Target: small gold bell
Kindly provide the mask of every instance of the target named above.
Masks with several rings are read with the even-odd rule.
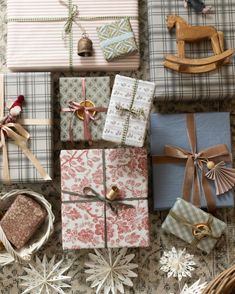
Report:
[[[210,170],[214,168],[215,167],[215,163],[212,161],[208,161],[207,164],[207,168]]]
[[[92,41],[88,38],[86,34],[83,34],[81,39],[78,42],[77,50],[77,54],[82,57],[88,57],[92,55]]]

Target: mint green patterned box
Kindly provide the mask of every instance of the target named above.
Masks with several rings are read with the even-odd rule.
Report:
[[[194,206],[190,203],[178,197],[176,202],[166,218],[162,225],[163,230],[174,235],[207,253],[209,253],[214,247],[216,243],[221,236],[224,232],[227,226],[225,223],[211,215],[200,209]]]
[[[61,118],[60,127],[61,125],[61,141],[65,142],[71,140],[70,132],[69,131],[71,126],[72,128],[73,140],[74,142],[81,141],[85,141],[84,134],[84,122],[77,117],[75,113],[69,112],[64,112],[63,109],[68,108],[70,101],[74,102],[79,103],[84,100],[82,89],[82,80],[85,79],[85,89],[86,99],[92,101],[96,107],[103,107],[108,108],[110,97],[110,77],[88,77],[84,78],[78,77],[64,77],[59,80],[60,94]],[[92,141],[97,141],[101,140],[104,125],[106,117],[106,112],[98,112],[95,116],[95,121],[90,120],[89,127],[92,137]],[[72,126],[70,125],[72,119]]]
[[[134,34],[132,30],[130,22],[128,18],[123,18],[119,20],[110,24],[104,25],[96,28],[100,42],[100,45],[103,51],[104,56],[107,61],[110,61],[116,58],[121,57],[137,52],[138,50],[135,39]]]

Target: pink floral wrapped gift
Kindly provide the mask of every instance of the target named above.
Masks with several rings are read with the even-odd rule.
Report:
[[[108,247],[112,248],[119,247],[145,247],[149,246],[149,229],[148,206],[147,194],[148,190],[147,158],[147,151],[143,148],[122,148],[118,149],[110,149],[102,150],[98,149],[88,150],[61,150],[61,170],[62,202],[62,233],[63,249],[102,248]]]

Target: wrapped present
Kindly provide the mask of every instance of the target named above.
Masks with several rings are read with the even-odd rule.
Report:
[[[9,73],[0,75],[0,120],[2,125],[1,130],[1,142],[2,146],[0,150],[0,181],[4,183],[17,182],[38,182],[47,180],[51,180],[52,172],[52,122],[51,99],[51,80],[50,73]],[[16,118],[12,117],[15,111],[20,111],[23,109],[20,117]],[[25,99],[23,102],[23,95]]]
[[[53,71],[73,69],[79,71],[108,71],[135,70],[139,68],[140,57],[138,52],[133,55],[124,57],[111,63],[106,61],[104,57],[97,33],[96,28],[127,17],[130,21],[136,40],[139,45],[138,4],[138,0],[122,0],[118,1],[102,0],[98,0],[88,5],[86,0],[43,0],[39,2],[28,0],[19,1],[15,0],[8,0],[8,34],[7,57],[7,67],[14,71],[28,71],[33,69],[38,71],[47,70]]]
[[[182,195],[183,199],[190,201],[197,206],[206,207],[210,210],[214,210],[217,207],[233,207],[234,203],[234,198],[232,188],[235,181],[235,170],[230,168],[232,164],[231,148],[230,117],[230,113],[209,113],[173,114],[165,115],[154,113],[151,117],[151,150],[153,165],[153,187],[154,203],[155,209],[167,209],[172,207],[176,198]],[[212,174],[216,175],[214,178]]]
[[[148,214],[147,185],[148,180],[147,169],[147,153],[145,149],[139,148],[102,149],[61,151],[61,177],[62,199],[62,241],[64,249],[99,248],[110,247],[110,248],[121,247],[144,247],[149,246],[149,221]]]
[[[103,129],[110,97],[110,77],[93,77],[91,78],[60,78],[60,91],[61,115],[61,140],[64,141],[89,141],[87,142],[97,141],[101,139]]]
[[[208,253],[213,249],[216,243],[221,236],[224,232],[227,226],[225,223],[211,215],[196,207],[186,201],[182,199],[178,198],[176,202],[166,218],[162,225],[162,229],[178,237],[196,247]]]
[[[18,249],[22,248],[29,240],[40,226],[44,220],[46,216],[46,210],[41,207],[39,203],[29,197],[22,195],[18,195],[15,200],[5,214],[1,220],[0,225],[6,236],[9,241]]]
[[[143,147],[146,134],[149,115],[152,103],[155,86],[154,83],[149,82],[118,75],[116,75],[106,119],[105,125],[102,137],[105,140],[117,143],[138,147]]]
[[[100,42],[100,45],[103,51],[104,56],[107,61],[110,61],[114,59],[135,53],[138,51],[137,45],[136,45],[134,33],[133,33],[130,22],[128,18],[124,18],[110,24],[107,24],[97,28],[97,31]]]
[[[213,26],[224,33],[224,40],[226,41],[225,48],[234,48],[234,27],[231,21],[234,17],[235,3],[233,0],[222,1],[218,0],[206,0],[206,5],[211,6],[217,11],[206,17],[202,14],[195,13],[194,9],[191,8],[185,9],[182,0],[163,1],[157,0],[148,0],[148,22],[149,44],[150,68],[150,80],[156,83],[155,99],[161,101],[178,100],[209,100],[234,98],[235,86],[234,79],[235,67],[234,58],[231,58],[230,63],[223,65],[220,69],[207,73],[194,75],[174,72],[164,67],[165,54],[171,54],[176,55],[177,47],[174,30],[171,34],[167,28],[166,19],[168,15],[178,15],[184,18],[189,24],[194,25]],[[213,55],[212,45],[206,40],[197,44],[190,46],[187,45],[185,52],[187,57],[192,58],[203,58]]]

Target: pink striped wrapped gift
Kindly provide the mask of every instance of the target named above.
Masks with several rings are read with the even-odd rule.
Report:
[[[117,1],[109,0],[96,0],[92,1],[82,0],[42,0],[38,1],[26,0],[8,0],[8,31],[7,62],[8,68],[14,71],[28,71],[35,70],[39,71],[48,70],[52,71],[61,70],[68,70],[72,68],[79,71],[109,71],[134,70],[139,67],[139,54],[129,55],[111,62],[107,62],[104,58],[97,34],[96,28],[102,25],[111,23],[115,20],[124,17],[129,17],[137,44],[139,44],[138,11],[138,0],[121,0]],[[84,29],[93,43],[93,53],[91,57],[82,57],[77,55],[77,44],[84,31]],[[67,22],[67,29],[71,24],[71,31],[66,34],[65,30]],[[73,16],[74,9],[78,10]]]

